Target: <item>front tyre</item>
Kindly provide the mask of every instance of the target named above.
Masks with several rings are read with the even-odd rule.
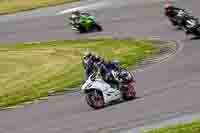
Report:
[[[95,109],[99,109],[103,108],[105,104],[104,105],[104,100],[102,92],[95,89],[87,93],[86,94],[86,98],[85,96],[87,104],[91,107]]]

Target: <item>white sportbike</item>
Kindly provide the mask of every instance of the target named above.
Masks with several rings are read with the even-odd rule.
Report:
[[[133,78],[127,82],[121,83],[119,88],[113,88],[100,77],[96,76],[96,74],[92,74],[84,84],[82,85],[81,90],[85,95],[85,97],[87,104],[91,107],[95,109],[99,109],[102,108],[110,103],[114,101],[123,100],[125,101],[134,99],[136,95],[135,86],[135,80],[133,80]]]

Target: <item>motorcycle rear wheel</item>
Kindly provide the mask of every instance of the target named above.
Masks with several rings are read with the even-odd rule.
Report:
[[[136,93],[134,89],[126,88],[122,88],[122,96],[125,101],[133,100],[136,96]]]

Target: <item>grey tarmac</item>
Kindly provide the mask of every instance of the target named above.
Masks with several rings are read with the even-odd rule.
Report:
[[[138,72],[135,75],[137,83],[137,93],[139,98],[132,101],[114,105],[101,110],[96,111],[87,106],[83,98],[79,92],[58,96],[51,97],[48,101],[41,102],[28,105],[22,108],[18,108],[14,110],[6,110],[0,112],[0,133],[88,133],[105,133],[116,132],[131,128],[139,127],[168,119],[169,115],[176,116],[176,114],[182,115],[190,113],[195,113],[200,112],[200,104],[199,99],[200,89],[200,62],[198,61],[200,57],[200,40],[191,40],[186,37],[182,31],[178,31],[169,25],[168,21],[163,14],[163,1],[155,0],[142,0],[139,2],[135,0],[110,0],[114,3],[108,6],[96,9],[88,10],[93,12],[104,27],[104,31],[100,33],[96,33],[81,35],[74,33],[66,23],[66,15],[55,15],[34,16],[26,18],[17,18],[16,16],[9,21],[2,21],[8,16],[2,16],[0,23],[0,37],[1,43],[9,43],[29,41],[40,41],[60,39],[73,39],[94,37],[101,36],[126,37],[138,37],[142,38],[151,36],[155,36],[165,40],[179,40],[184,47],[177,55],[169,60],[144,71]],[[176,3],[181,6],[191,10],[194,15],[198,16],[200,1],[196,0],[177,0]],[[58,6],[55,12],[60,11]],[[48,13],[48,11],[44,11],[44,14]]]

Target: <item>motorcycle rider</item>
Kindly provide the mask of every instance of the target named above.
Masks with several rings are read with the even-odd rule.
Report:
[[[99,75],[100,73],[100,75],[105,82],[107,78],[106,79],[106,75],[108,71],[106,67],[106,63],[104,59],[99,57],[97,57],[96,59],[95,57],[94,65],[95,63],[94,67],[95,65],[96,71]]]
[[[112,88],[120,89],[119,88],[119,84],[120,86],[118,79],[117,80],[118,76],[118,75],[120,71],[119,61],[117,60],[114,60],[110,61],[106,64],[105,65],[104,69],[106,69],[105,72],[106,72],[105,77],[105,81],[109,84],[110,84]]]
[[[80,12],[78,10],[74,10],[73,12],[72,10],[72,14],[70,18],[69,19],[73,21],[70,23],[72,25],[72,29],[74,29],[74,30],[78,28],[76,27],[79,22]]]
[[[100,74],[100,75],[104,81],[111,85],[112,89],[113,88],[119,89],[119,85],[120,85],[118,78],[120,71],[120,67],[119,62],[118,60],[114,60],[106,62],[105,61],[104,59],[96,55],[96,56],[94,55],[90,52],[86,52],[83,57],[83,60],[82,60],[85,71],[86,79],[87,80],[89,76],[93,73],[95,73]]]
[[[174,17],[178,14],[179,11],[186,11],[184,9],[178,8],[168,3],[167,4],[166,3],[164,7],[165,9],[165,15],[173,18]]]
[[[92,57],[93,62],[94,64],[94,68],[95,70],[93,71],[97,72],[101,64],[102,60],[100,56],[96,55]]]
[[[168,3],[167,4],[166,3],[164,7],[165,11],[165,15],[169,17],[172,21],[173,26],[174,25],[178,25],[178,23],[175,21],[180,21],[179,24],[183,25],[184,25],[183,22],[185,21],[183,16],[183,18],[178,18],[178,16],[176,15],[178,15],[180,11],[185,12],[185,10],[180,8],[178,8]]]
[[[80,12],[79,10],[76,10],[72,11],[72,17],[71,15],[70,20],[71,20],[74,22],[70,24],[72,24],[72,29],[77,29],[77,25],[78,25],[81,19],[86,20],[89,18],[87,17],[91,15],[90,14],[86,12]]]
[[[85,80],[87,80],[89,76],[93,73],[94,69],[94,63],[92,59],[92,58],[94,55],[90,52],[86,52],[83,57],[82,59],[82,63],[84,67],[85,73]]]
[[[168,3],[165,5],[165,15],[169,17],[172,21],[171,21],[173,25],[179,25],[177,24],[184,26],[185,30],[186,29],[185,33],[186,31],[186,34],[188,34],[192,32],[193,32],[194,29],[193,28],[189,28],[185,25],[187,25],[186,21],[189,19],[193,18],[194,19],[198,19],[196,18],[195,18],[187,13],[184,9],[179,8],[175,7],[172,5]],[[178,16],[179,12],[183,12],[184,14],[184,15],[180,17]],[[175,21],[179,21],[178,23]]]

